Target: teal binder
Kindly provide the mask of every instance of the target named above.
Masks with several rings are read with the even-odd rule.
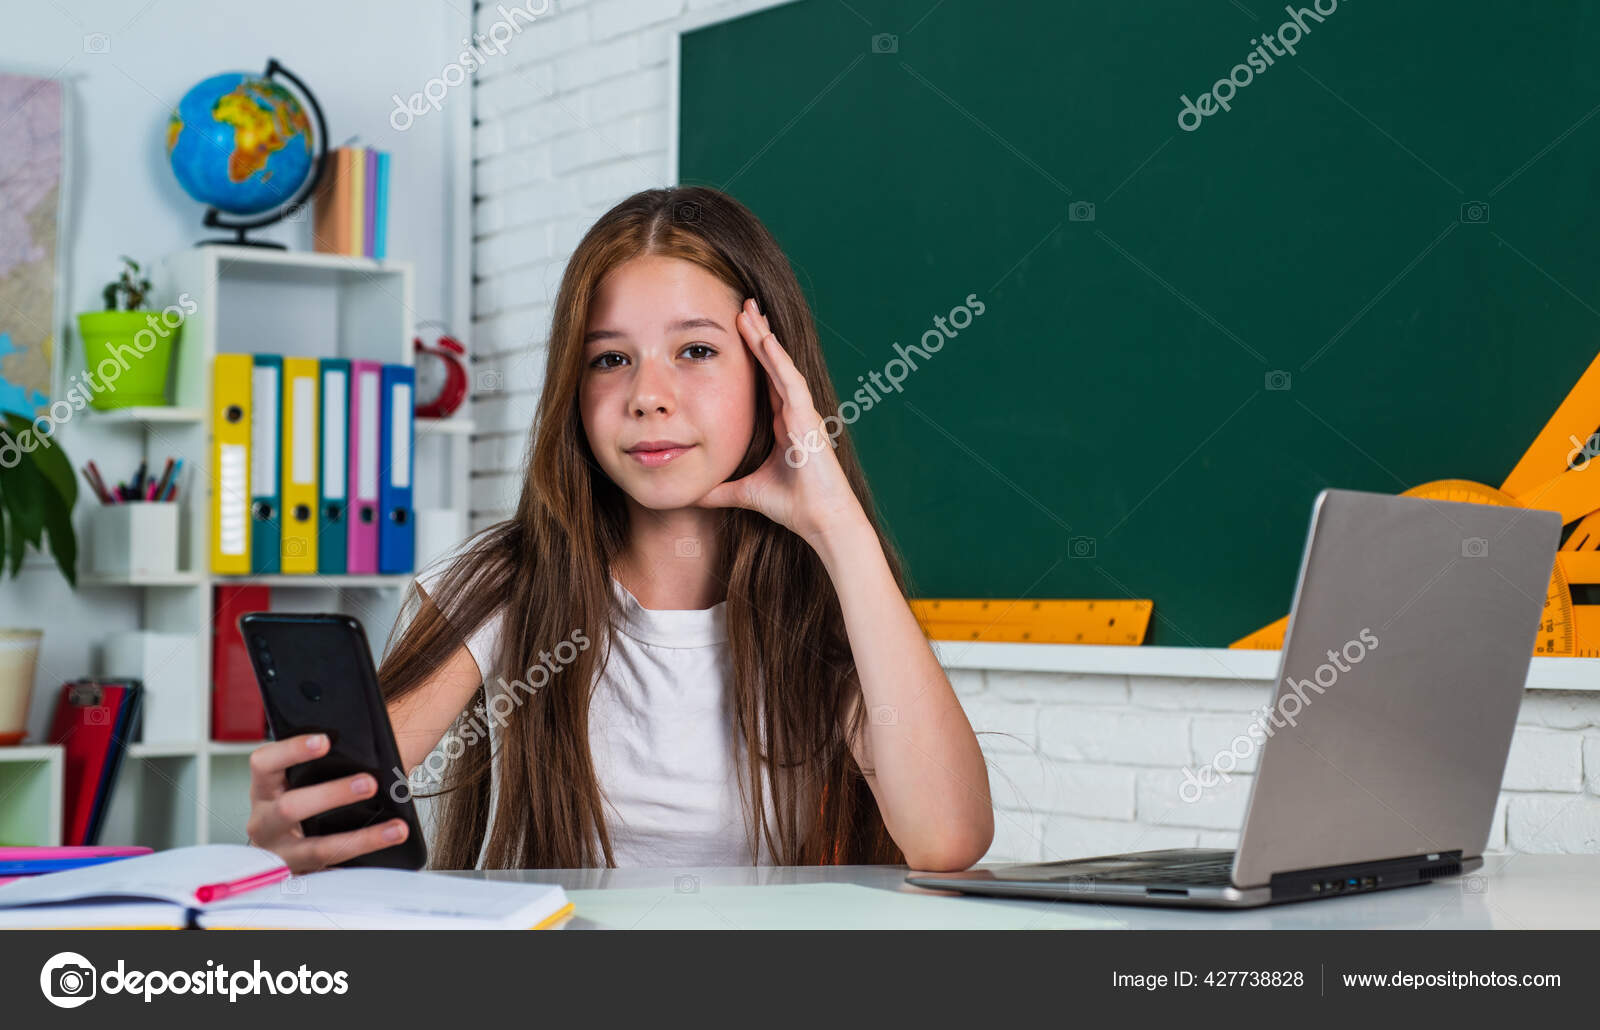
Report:
[[[349,395],[351,377],[350,360],[341,358],[320,359],[319,463],[318,570],[319,574],[342,574],[347,572],[349,485],[348,467]]]
[[[281,572],[281,490],[279,457],[283,411],[283,368],[281,355],[255,354],[252,371],[251,426],[251,571],[256,574]]]

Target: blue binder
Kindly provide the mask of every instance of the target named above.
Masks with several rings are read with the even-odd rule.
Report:
[[[343,574],[347,572],[348,519],[349,503],[348,450],[350,361],[342,358],[326,358],[319,362],[320,401],[318,441],[320,448],[318,471],[319,507],[317,542],[318,540],[318,574]]]
[[[251,398],[251,572],[257,574],[273,574],[281,571],[281,473],[279,457],[283,411],[283,365],[281,356],[270,354],[255,354],[253,358]]]
[[[386,258],[387,240],[387,218],[389,198],[389,176],[390,156],[389,152],[379,151],[376,162],[377,180],[374,190],[373,216],[375,223],[373,234],[373,257],[380,260]]]
[[[379,573],[403,573],[414,571],[413,450],[415,370],[410,365],[385,364],[382,369],[381,384],[379,514]]]

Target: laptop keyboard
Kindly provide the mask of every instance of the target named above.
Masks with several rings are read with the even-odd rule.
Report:
[[[1234,852],[1217,850],[1195,851],[1176,850],[1169,853],[1151,852],[1137,856],[1138,861],[1128,862],[1085,861],[1061,863],[1062,868],[1050,879],[1102,882],[1129,882],[1153,884],[1174,884],[1186,886],[1230,886]]]

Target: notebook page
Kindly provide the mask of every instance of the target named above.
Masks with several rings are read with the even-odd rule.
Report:
[[[155,899],[188,906],[196,905],[195,890],[202,885],[237,880],[284,867],[284,862],[273,853],[245,845],[219,844],[179,848],[102,864],[24,878],[0,886],[0,909],[16,906],[96,899]]]
[[[298,926],[360,928],[449,927],[524,929],[532,927],[567,904],[565,893],[559,885],[480,880],[439,874],[386,869],[333,869],[294,878],[205,906],[200,922],[209,926]]]

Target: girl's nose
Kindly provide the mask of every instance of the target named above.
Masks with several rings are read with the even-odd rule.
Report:
[[[674,407],[670,371],[659,369],[652,360],[645,360],[640,363],[632,384],[633,388],[630,397],[630,409],[637,417],[653,411],[669,415]]]

